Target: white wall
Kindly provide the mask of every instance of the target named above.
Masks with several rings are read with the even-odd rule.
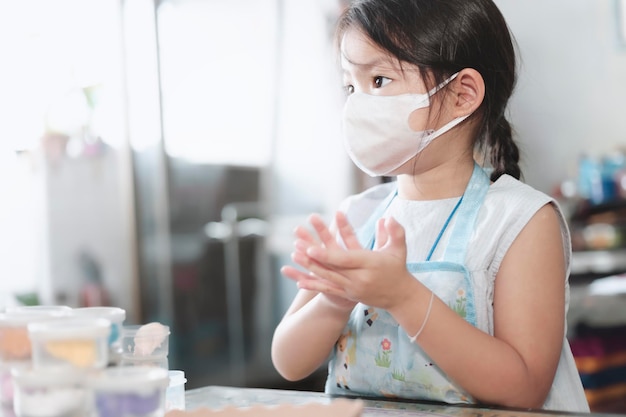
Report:
[[[57,164],[48,165],[44,177],[47,200],[47,220],[49,271],[55,302],[61,301],[71,306],[80,306],[79,293],[87,278],[79,262],[79,253],[87,251],[99,264],[104,285],[111,297],[112,304],[126,310],[130,322],[136,315],[133,297],[132,255],[133,251],[132,224],[122,186],[123,162],[119,153],[111,149],[101,155],[74,159],[67,158]]]
[[[44,271],[44,261],[38,262],[38,257],[34,256],[34,249],[40,253],[44,253],[45,239],[46,234],[42,232],[44,221],[45,202],[40,188],[41,184],[31,172],[41,169],[41,164],[29,157],[19,158],[14,151],[0,143],[0,309],[8,305],[16,304],[15,295],[19,294],[34,293],[39,289],[41,298],[45,298],[50,296],[46,278],[41,276]]]
[[[508,22],[518,44],[521,58],[519,82],[511,104],[511,120],[518,133],[518,140],[522,148],[523,168],[526,182],[546,192],[565,179],[576,175],[576,159],[583,151],[598,157],[619,147],[626,148],[626,45],[620,44],[616,0],[495,0]]]

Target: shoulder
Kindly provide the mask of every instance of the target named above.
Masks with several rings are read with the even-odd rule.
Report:
[[[508,175],[503,175],[496,182],[492,184],[487,194],[481,215],[489,217],[490,221],[494,221],[498,223],[504,223],[509,227],[516,226],[521,229],[543,206],[550,205],[552,209],[556,211],[560,219],[564,220],[563,216],[557,202],[550,196]]]
[[[560,228],[564,251],[569,261],[570,240],[567,222],[556,201],[548,195],[508,175],[504,175],[491,185],[479,214],[475,238],[475,243],[491,248],[492,255],[490,269],[497,271],[501,261],[513,242],[533,218],[540,212],[554,211]]]
[[[538,208],[552,201],[553,198],[523,182],[505,174],[500,177],[497,181],[492,184],[487,195],[487,199],[497,203],[506,203],[511,209],[529,209]]]

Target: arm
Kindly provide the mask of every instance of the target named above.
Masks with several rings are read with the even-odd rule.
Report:
[[[553,206],[547,205],[540,209],[526,226],[509,249],[497,274],[494,298],[494,337],[473,327],[435,297],[429,319],[417,341],[424,350],[449,376],[479,401],[507,406],[524,407],[541,407],[550,389],[558,362],[564,335],[564,280],[566,269],[559,221]],[[331,251],[315,247],[306,252],[312,258],[308,268],[317,275],[336,283],[342,290],[326,289],[333,295],[359,300],[388,310],[409,335],[415,334],[424,321],[430,294],[429,290],[411,276],[397,259],[403,259],[404,231],[395,221],[389,219],[379,226],[377,240],[384,242],[377,250],[364,256],[360,251]],[[340,233],[349,233],[343,219],[339,215]],[[393,279],[393,285],[379,286],[383,276],[388,284]],[[324,289],[309,281],[309,288]]]
[[[272,342],[272,360],[276,369],[285,379],[293,381],[305,378],[317,369],[328,357],[346,324],[348,320],[352,307],[341,307],[331,302],[325,295],[305,290],[300,290],[286,314],[275,330]]]
[[[355,303],[340,297],[336,297],[301,288],[274,333],[271,352],[274,366],[283,377],[289,380],[298,380],[306,377],[316,370],[328,357],[346,324]],[[306,264],[307,259],[304,253],[310,246],[318,244],[311,234],[304,228],[296,228],[296,250],[292,256],[295,262],[301,264]],[[284,266],[281,271],[285,276],[299,283],[314,279],[320,282],[324,280],[289,266]],[[318,231],[322,246],[339,249],[335,234],[324,227]],[[332,283],[325,282],[326,287],[332,287]]]
[[[518,407],[541,407],[550,389],[559,359],[564,335],[564,280],[566,269],[559,221],[553,207],[548,204],[540,209],[522,231],[508,251],[497,274],[494,298],[494,337],[479,331],[458,317],[441,302],[434,303],[430,318],[418,342],[427,353],[456,381],[480,401]],[[414,319],[408,316],[411,307],[399,305],[394,312],[399,323],[411,331],[415,329]]]

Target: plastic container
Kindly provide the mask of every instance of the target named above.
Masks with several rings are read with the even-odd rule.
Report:
[[[6,312],[12,313],[17,312],[38,313],[42,313],[54,315],[59,316],[67,316],[71,314],[73,309],[71,307],[64,305],[21,305],[19,306],[10,306],[6,308]]]
[[[31,369],[31,361],[26,361],[24,362],[8,362],[10,363],[0,362],[0,402],[3,408],[13,410],[14,394],[13,372],[16,370]]]
[[[108,354],[109,350],[108,341],[111,325],[110,320],[99,318],[70,318],[29,324],[28,331],[32,344],[33,353],[32,358],[34,368],[67,364],[73,365],[80,368],[104,368],[108,363]]]
[[[169,370],[169,384],[166,393],[166,402],[165,407],[166,411],[175,410],[185,410],[185,386],[186,380],[184,371],[180,370]]]
[[[14,393],[12,371],[11,367],[9,363],[0,362],[0,404],[3,409],[12,409]]]
[[[165,413],[165,400],[166,390],[169,384],[169,378],[168,371],[160,368],[138,367],[112,367],[103,370],[91,379],[89,384],[92,391],[92,407],[94,417],[118,417],[122,416],[143,417],[162,417]]]
[[[123,326],[122,333],[122,362],[126,364],[133,362],[141,363],[142,362],[162,362],[163,358],[167,358],[169,347],[169,337],[170,331],[169,327],[156,322],[152,322],[144,325],[137,325]]]
[[[72,366],[59,366],[39,369],[14,369],[13,376],[15,390],[14,395],[14,412],[17,417],[83,417],[89,415],[89,390],[86,385],[86,373]]]
[[[54,320],[60,317],[58,314],[42,310],[10,310],[0,314],[0,361],[6,362],[19,361],[30,361],[32,354],[32,344],[28,332],[28,326],[30,323]]]
[[[169,369],[169,362],[168,357],[152,357],[130,356],[125,356],[123,355],[120,360],[119,366],[124,367],[156,367],[161,368],[167,370]]]
[[[17,313],[21,312],[32,313],[40,313],[57,317],[63,317],[71,315],[72,311],[71,307],[63,305],[36,305],[34,306],[12,306],[7,308],[6,311],[9,313]]]
[[[13,404],[13,400],[14,394],[12,378],[11,372],[11,368],[5,363],[0,362],[0,405],[4,408],[11,408]]]
[[[84,307],[73,309],[72,313],[74,317],[81,318],[103,318],[108,319],[111,323],[111,331],[108,339],[109,349],[109,364],[114,365],[119,364],[122,351],[121,334],[123,323],[126,317],[126,312],[124,309],[115,307]]]

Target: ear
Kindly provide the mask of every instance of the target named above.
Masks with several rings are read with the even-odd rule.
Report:
[[[470,68],[465,68],[459,72],[453,81],[449,90],[449,94],[452,94],[451,104],[453,105],[453,109],[454,117],[458,117],[471,114],[479,108],[483,101],[485,93],[485,86],[484,81],[480,73],[474,69]]]

